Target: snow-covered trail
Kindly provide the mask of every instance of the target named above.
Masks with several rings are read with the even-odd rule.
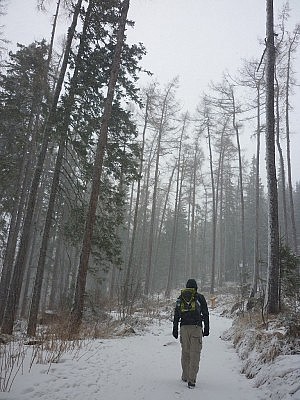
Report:
[[[48,365],[35,365],[32,371],[18,376],[10,393],[0,393],[0,399],[15,400],[32,400],[36,399],[45,400],[119,400],[169,400],[180,399],[189,400],[199,398],[209,400],[258,400],[264,398],[262,391],[251,387],[251,382],[239,373],[240,362],[232,346],[228,343],[220,340],[219,336],[232,322],[227,319],[211,315],[211,333],[209,337],[204,338],[203,350],[196,388],[191,391],[180,379],[181,374],[180,361],[180,344],[171,335],[172,323],[165,321],[158,325],[151,326],[146,334],[123,338],[107,340],[95,340],[88,349],[83,349],[75,360],[67,355],[57,364],[53,365],[48,373]]]

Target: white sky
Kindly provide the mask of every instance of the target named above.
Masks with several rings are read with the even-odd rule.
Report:
[[[129,17],[135,21],[135,28],[128,31],[129,40],[144,43],[148,52],[142,62],[143,67],[154,73],[153,78],[163,85],[179,75],[179,85],[178,96],[184,107],[193,113],[203,91],[207,90],[208,85],[211,81],[218,82],[222,79],[222,73],[227,70],[234,75],[242,64],[243,59],[260,58],[263,51],[263,45],[259,44],[259,39],[265,39],[265,0],[131,0]],[[4,30],[6,37],[11,40],[13,47],[17,41],[26,44],[44,37],[49,38],[51,27],[51,14],[42,14],[35,11],[36,0],[6,0],[8,4],[7,10],[8,14],[3,20],[5,25]],[[291,117],[292,129],[292,136],[291,141],[293,173],[294,180],[300,180],[300,159],[298,155],[300,147],[300,88],[298,86],[296,95],[293,100],[295,109]],[[296,23],[300,23],[300,0],[290,0],[291,14],[290,27],[294,27]],[[286,0],[274,0],[275,19]],[[61,20],[61,34],[65,33],[65,21]],[[300,83],[299,63],[300,59],[299,53],[297,62],[298,74],[298,82]],[[47,0],[49,5],[53,8],[56,2]],[[145,83],[150,79],[145,76],[141,81]]]

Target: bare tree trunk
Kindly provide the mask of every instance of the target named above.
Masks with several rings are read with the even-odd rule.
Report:
[[[161,148],[161,143],[163,131],[163,127],[168,97],[173,85],[171,83],[167,90],[163,101],[158,130],[156,161],[155,166],[155,172],[153,192],[152,201],[152,205],[150,225],[148,247],[148,252],[145,281],[144,292],[145,295],[148,295],[150,290],[150,282],[152,270],[153,247],[154,241],[154,227],[156,215],[157,193],[158,182],[159,174],[159,167]]]
[[[157,263],[160,246],[161,240],[161,236],[165,219],[166,212],[167,210],[167,206],[169,201],[169,197],[173,180],[174,174],[177,167],[177,163],[175,163],[170,176],[168,185],[166,193],[165,200],[160,220],[159,229],[158,227],[157,242],[155,258],[155,264]]]
[[[224,178],[223,180],[224,174],[224,158],[225,150],[223,146],[222,144],[222,146],[220,158],[220,176],[219,181],[220,198],[219,203],[220,201],[219,210],[219,277],[218,282],[220,287],[224,286],[223,285],[224,279],[224,233],[223,210],[223,196]]]
[[[276,143],[279,156],[280,168],[281,179],[282,189],[282,197],[283,213],[284,231],[285,243],[288,244],[289,242],[287,214],[286,197],[286,189],[285,170],[284,159],[280,141],[280,121],[279,98],[279,85],[278,81],[275,70],[276,93],[275,98],[276,120]]]
[[[126,238],[124,241],[125,249],[126,249],[124,253],[124,261],[128,266],[128,261],[130,248],[130,244],[131,238],[130,240],[131,234],[131,221],[133,210],[133,203],[135,188],[135,182],[132,182],[131,187],[130,199],[129,204],[129,208],[127,214],[127,227]],[[123,182],[122,173],[121,171],[120,186],[120,192],[122,192],[123,188]]]
[[[209,150],[210,175],[211,179],[212,199],[212,248],[211,271],[211,279],[210,294],[213,294],[215,289],[215,270],[216,248],[216,225],[217,221],[216,210],[216,204],[215,185],[214,180],[213,161],[212,154],[211,135],[209,123],[207,125],[207,130]]]
[[[143,187],[144,200],[142,216],[142,231],[141,235],[140,248],[138,262],[139,265],[144,266],[145,264],[145,248],[144,244],[146,239],[146,234],[148,222],[147,219],[147,210],[149,198],[149,187],[150,175],[151,163],[150,156],[147,164],[148,164],[146,168],[145,169],[145,181]]]
[[[188,195],[188,202],[187,223],[187,235],[185,247],[185,264],[184,277],[186,280],[190,278],[188,277],[191,276],[191,224],[191,208],[192,188],[192,180],[190,180]]]
[[[94,166],[91,192],[88,210],[84,232],[78,272],[74,297],[74,303],[71,313],[70,330],[70,334],[77,333],[81,324],[84,304],[84,298],[89,258],[92,244],[92,237],[100,187],[100,181],[102,173],[103,160],[107,142],[108,128],[111,116],[113,99],[121,61],[121,54],[124,43],[126,23],[130,0],[124,0],[122,6],[116,44],[111,68],[107,94],[105,102],[98,142],[96,152]]]
[[[59,13],[61,2],[61,0],[59,0],[57,1],[56,10],[54,16],[54,20],[53,20],[51,36],[48,54],[47,63],[49,69],[51,61],[52,58],[54,41],[57,25],[57,24]]]
[[[179,215],[181,208],[182,196],[182,192],[186,166],[183,158],[181,165],[181,174],[179,182],[178,193],[178,195],[176,190],[176,196],[177,198],[175,203],[174,222],[172,236],[171,246],[170,259],[167,285],[165,295],[168,298],[170,298],[171,290],[174,286],[174,275],[176,263],[176,257],[177,241],[178,231]],[[179,180],[179,175],[178,178]]]
[[[294,38],[290,39],[290,43],[288,51],[288,57],[287,70],[286,83],[285,104],[286,108],[285,112],[286,132],[286,143],[287,147],[286,150],[287,162],[288,184],[288,188],[290,207],[290,212],[292,231],[293,246],[293,250],[297,255],[297,236],[295,220],[295,215],[293,195],[292,176],[291,162],[290,151],[290,134],[289,113],[290,105],[289,101],[290,83],[291,58],[292,47],[297,37],[297,33],[299,35],[296,30]]]
[[[267,58],[266,63],[266,161],[268,192],[268,217],[269,221],[268,232],[269,240],[268,253],[268,271],[266,301],[266,308],[269,313],[278,313],[279,309],[279,239],[278,216],[278,201],[275,156],[275,143],[274,98],[274,80],[275,58],[274,33],[273,0],[266,0],[266,46],[267,44],[266,54]]]
[[[142,136],[142,144],[140,157],[139,176],[137,190],[134,215],[132,236],[131,239],[127,268],[124,283],[124,297],[123,302],[126,307],[128,303],[129,289],[129,283],[131,278],[132,278],[131,274],[133,269],[134,253],[135,247],[136,236],[138,224],[138,213],[140,204],[141,180],[143,169],[144,148],[145,144],[145,136],[148,123],[149,101],[149,96],[147,95],[145,110],[144,124]]]
[[[196,273],[196,224],[195,220],[196,208],[196,187],[197,165],[198,147],[198,143],[196,143],[195,148],[193,164],[192,180],[191,203],[191,257],[191,276],[197,278]]]
[[[259,275],[259,237],[260,239],[259,230],[259,220],[260,198],[260,140],[261,126],[260,117],[261,119],[260,112],[261,114],[260,105],[260,80],[257,87],[257,130],[256,135],[257,133],[256,142],[256,163],[255,186],[255,231],[254,254],[254,259],[253,280],[251,294],[253,297],[257,292],[258,281]]]
[[[45,269],[42,284],[40,299],[39,304],[39,309],[42,314],[44,313],[47,307],[47,300],[49,299],[50,293],[50,287],[51,263],[53,267],[53,261],[55,253],[54,248],[55,244],[56,240],[55,242],[56,229],[55,228],[55,232],[48,245],[48,252],[50,261]]]
[[[58,309],[57,308],[59,303],[58,298],[58,290],[60,274],[60,260],[62,251],[63,239],[61,232],[58,232],[57,235],[55,249],[55,254],[52,272],[51,288],[48,305],[49,309],[54,310]]]
[[[245,285],[246,279],[246,263],[245,256],[246,252],[245,239],[245,212],[244,197],[243,180],[243,176],[242,159],[240,143],[239,132],[238,126],[236,120],[235,98],[232,90],[233,110],[233,127],[235,131],[236,135],[237,148],[238,152],[239,170],[239,181],[240,191],[241,213],[241,230],[242,252],[242,270],[241,283]]]
[[[207,245],[206,238],[207,240],[207,235],[208,215],[208,196],[207,189],[208,188],[204,187],[205,196],[204,213],[203,235],[203,248],[202,246],[203,252],[203,256],[204,254],[203,261],[203,265],[207,266],[206,268],[206,272],[207,274],[209,273],[208,269],[208,263],[209,265],[207,254],[207,248],[206,250]]]
[[[224,157],[225,152],[224,141],[224,137],[228,122],[228,118],[226,118],[222,129],[219,147],[219,156],[217,173],[216,194],[216,202],[215,200],[216,208],[215,210],[216,214],[216,218],[218,218],[218,212],[219,214],[219,258],[218,281],[219,285],[222,279],[221,276],[221,269],[223,249],[222,247],[223,239],[222,234],[223,236],[222,217],[222,212],[223,190],[223,179]],[[219,205],[219,192],[220,194],[220,211],[218,211]],[[217,226],[217,221],[216,224]]]
[[[177,239],[178,229],[178,221],[180,209],[181,197],[182,186],[183,176],[183,170],[182,172],[183,166],[181,165],[182,153],[182,146],[183,136],[185,132],[186,125],[188,116],[187,112],[184,117],[182,131],[181,129],[181,134],[180,138],[178,155],[177,170],[177,178],[176,187],[175,204],[174,217],[172,237],[171,244],[170,259],[169,264],[168,275],[165,293],[165,297],[169,299],[173,281],[175,265],[175,255]],[[181,170],[181,182],[180,179],[180,172]]]
[[[112,264],[111,267],[110,285],[109,286],[109,295],[111,299],[115,299],[116,291],[116,266]]]

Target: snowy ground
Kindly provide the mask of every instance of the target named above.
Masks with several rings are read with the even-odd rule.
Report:
[[[32,400],[36,399],[45,400],[98,400],[102,399],[109,400],[171,400],[180,399],[189,400],[194,399],[219,400],[262,400],[268,397],[263,391],[252,387],[252,381],[245,378],[239,371],[241,367],[240,361],[232,345],[220,339],[221,333],[231,325],[231,320],[211,314],[211,335],[204,338],[204,342],[198,379],[195,390],[190,390],[180,379],[181,372],[180,363],[180,343],[171,336],[172,326],[171,321],[163,321],[160,325],[156,323],[148,327],[147,332],[141,335],[105,340],[95,340],[77,354],[64,355],[60,362],[51,366],[50,371],[48,365],[34,365],[30,373],[25,370],[23,374],[18,375],[9,393],[0,393],[0,400]]]

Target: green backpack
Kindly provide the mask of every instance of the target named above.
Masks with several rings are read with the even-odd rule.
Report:
[[[198,310],[198,303],[196,294],[197,292],[195,288],[186,288],[181,290],[181,294],[180,309],[181,313],[189,312],[193,312],[197,310]]]

